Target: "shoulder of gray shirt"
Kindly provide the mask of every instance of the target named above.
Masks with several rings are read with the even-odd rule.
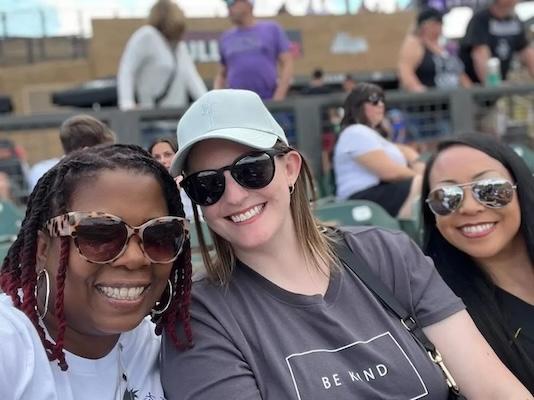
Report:
[[[392,256],[399,254],[404,254],[403,249],[410,244],[417,247],[417,245],[403,232],[375,226],[345,226],[337,229],[340,235],[343,235],[350,245],[361,251],[366,260],[372,259],[375,255],[371,250],[375,248],[379,248],[381,252],[390,252]],[[205,270],[198,270],[193,276],[193,283],[195,286],[207,284],[211,286],[213,285],[210,281],[208,276]]]

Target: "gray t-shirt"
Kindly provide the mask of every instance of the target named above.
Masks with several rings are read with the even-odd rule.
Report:
[[[447,399],[447,388],[442,374],[396,318],[390,314],[364,285],[344,269],[332,273],[326,294],[310,296],[291,293],[277,286],[243,264],[238,264],[227,287],[216,286],[205,278],[194,284],[192,310],[193,348],[182,352],[177,351],[171,341],[165,339],[162,351],[162,382],[168,400],[223,400],[263,400],[416,399]],[[373,227],[351,229],[346,233],[350,246],[362,254],[376,273],[406,308],[416,315],[422,326],[432,325],[464,309],[464,305],[441,280],[432,263],[405,234]]]

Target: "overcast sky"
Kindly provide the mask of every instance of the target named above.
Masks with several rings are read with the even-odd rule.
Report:
[[[0,12],[5,12],[7,23],[5,27],[0,20],[0,34],[6,33],[11,36],[41,36],[44,28],[46,35],[90,34],[90,17],[144,17],[155,0],[0,0]],[[355,13],[364,3],[367,8],[378,11],[389,12],[405,8],[411,0],[255,0],[255,14],[259,16],[270,16],[275,14],[284,2],[290,14],[303,15],[310,12],[317,13],[328,13],[341,14],[346,12],[348,4],[350,13]],[[176,0],[188,17],[211,17],[216,16],[225,17],[227,13],[226,4],[221,0]]]
[[[132,17],[144,17],[155,0],[0,0],[0,10],[7,18],[0,18],[0,35],[17,36],[35,36],[74,35],[91,36],[91,18]],[[408,7],[412,0],[255,0],[255,15],[260,16],[273,16],[284,2],[289,12],[295,15],[304,15],[308,13],[322,13],[345,14],[348,6],[350,13],[355,13],[363,6],[374,11],[391,12]],[[227,9],[223,0],[176,0],[188,17],[227,17]],[[469,9],[458,8],[445,17],[444,34],[448,37],[458,37],[463,35],[466,24],[473,12]],[[534,17],[534,1],[526,1],[518,5],[516,10],[523,20]]]

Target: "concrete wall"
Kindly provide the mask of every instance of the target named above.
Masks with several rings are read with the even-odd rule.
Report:
[[[88,60],[66,60],[18,66],[3,67],[0,73],[0,92],[11,96],[13,102],[17,113],[28,114],[46,110],[51,107],[47,98],[43,97],[43,91],[51,92],[55,90],[62,89],[78,84],[93,78]],[[40,100],[36,100],[32,98],[33,92],[42,99],[43,104],[39,104]]]
[[[347,16],[309,16],[303,17],[283,16],[276,18],[284,28],[290,31],[300,32],[302,44],[302,56],[296,59],[295,72],[297,76],[308,76],[315,67],[321,67],[328,72],[352,72],[392,70],[396,69],[397,55],[402,41],[414,18],[414,14],[409,11],[395,14],[383,14],[365,13]],[[144,21],[140,19],[93,19],[93,37],[90,47],[90,61],[93,75],[98,77],[116,74],[122,50],[129,37]],[[200,33],[219,33],[232,26],[226,18],[215,19],[192,19],[188,22],[187,31],[191,36]],[[211,79],[215,75],[217,63],[210,62],[197,64],[200,73],[206,79]],[[337,43],[338,49],[361,45],[361,51],[367,45],[367,50],[357,53],[334,54],[331,47]]]

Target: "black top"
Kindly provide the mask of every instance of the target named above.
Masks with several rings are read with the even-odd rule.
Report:
[[[507,321],[511,331],[511,335],[516,337],[517,341],[530,357],[530,359],[534,361],[534,306],[526,302],[504,290],[497,287],[496,295],[503,314],[507,317]]]
[[[515,14],[511,16],[500,19],[494,16],[488,8],[475,13],[467,26],[466,33],[461,42],[460,49],[460,56],[465,66],[467,74],[473,82],[480,82],[475,72],[473,62],[471,56],[471,50],[475,47],[482,45],[486,45],[490,48],[492,57],[496,57],[500,59],[501,67],[501,75],[503,79],[506,79],[510,66],[511,61],[514,53],[522,50],[529,45],[523,24]]]
[[[458,87],[460,76],[464,71],[464,67],[462,63],[457,57],[449,55],[446,53],[440,54],[434,53],[424,46],[424,54],[422,59],[415,72],[417,77],[423,85],[427,87],[450,88]]]

